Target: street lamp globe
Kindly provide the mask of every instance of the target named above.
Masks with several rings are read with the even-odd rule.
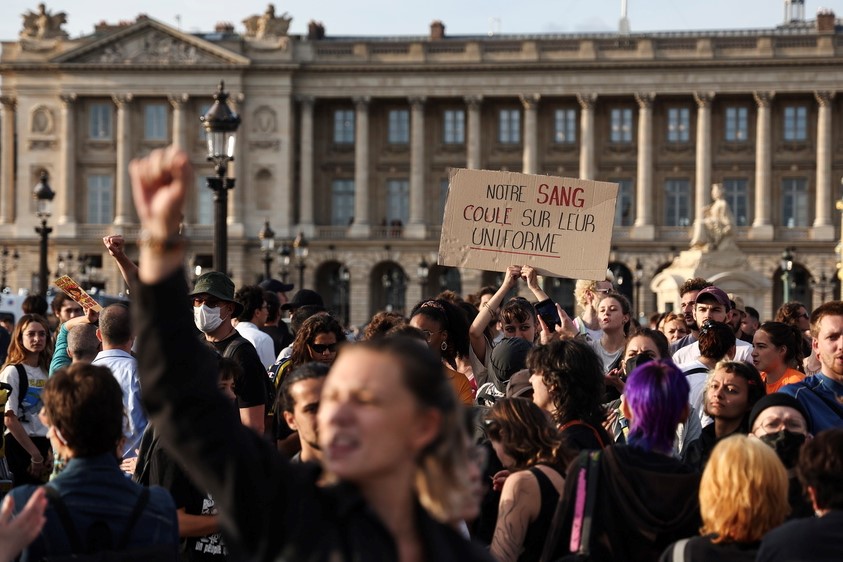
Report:
[[[204,125],[206,136],[208,159],[224,169],[227,162],[233,160],[235,151],[236,139],[236,133],[241,121],[240,117],[232,111],[228,103],[229,94],[224,91],[224,81],[220,80],[217,92],[213,96],[214,102],[205,115],[201,116],[200,120]]]
[[[261,251],[268,254],[274,251],[275,245],[275,233],[271,228],[268,218],[265,222],[264,227],[259,231],[258,236],[261,242]]]
[[[49,176],[47,170],[42,170],[41,172],[39,181],[34,188],[33,195],[37,202],[36,215],[40,218],[48,218],[51,213],[51,203],[56,194],[50,187],[48,182]]]
[[[301,262],[307,258],[309,253],[309,244],[303,232],[299,232],[296,238],[294,239],[293,246],[295,257]]]

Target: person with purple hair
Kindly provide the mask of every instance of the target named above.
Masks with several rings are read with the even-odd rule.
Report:
[[[688,384],[682,372],[670,360],[657,360],[643,363],[629,374],[621,409],[631,425],[626,445],[615,445],[600,452],[597,460],[599,470],[588,471],[589,453],[582,453],[569,468],[561,514],[561,531],[555,554],[559,557],[572,552],[588,553],[590,560],[638,561],[657,560],[666,546],[679,539],[696,534],[701,524],[698,495],[700,475],[671,455],[677,427],[688,415]],[[586,543],[580,531],[583,518],[583,496],[593,491],[579,480],[584,474],[586,479],[598,478],[594,498],[587,498],[585,503],[594,502],[590,533]]]

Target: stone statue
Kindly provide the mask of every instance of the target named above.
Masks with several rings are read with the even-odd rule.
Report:
[[[20,33],[20,38],[31,39],[53,39],[57,38],[66,39],[69,35],[60,27],[67,22],[67,17],[65,12],[60,12],[52,14],[46,10],[45,4],[39,3],[37,12],[30,11],[22,14],[23,22],[23,28]]]
[[[700,250],[704,252],[731,250],[737,249],[733,239],[734,217],[727,203],[723,197],[722,184],[713,184],[711,189],[712,203],[704,208],[702,222],[695,225],[695,231],[691,243],[691,248]]]
[[[292,17],[286,12],[279,17],[275,16],[275,8],[273,4],[269,4],[264,14],[251,16],[242,21],[246,28],[246,37],[249,37],[258,39],[282,37],[287,36]]]

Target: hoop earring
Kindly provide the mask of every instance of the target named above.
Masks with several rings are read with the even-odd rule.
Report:
[[[440,346],[441,351],[445,352],[448,348],[448,346],[447,341],[443,341]]]

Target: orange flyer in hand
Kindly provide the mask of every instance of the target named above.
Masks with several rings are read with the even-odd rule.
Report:
[[[65,275],[55,280],[54,283],[75,302],[82,306],[85,311],[92,309],[97,312],[102,311],[102,306],[95,300],[77,283],[69,276]]]

